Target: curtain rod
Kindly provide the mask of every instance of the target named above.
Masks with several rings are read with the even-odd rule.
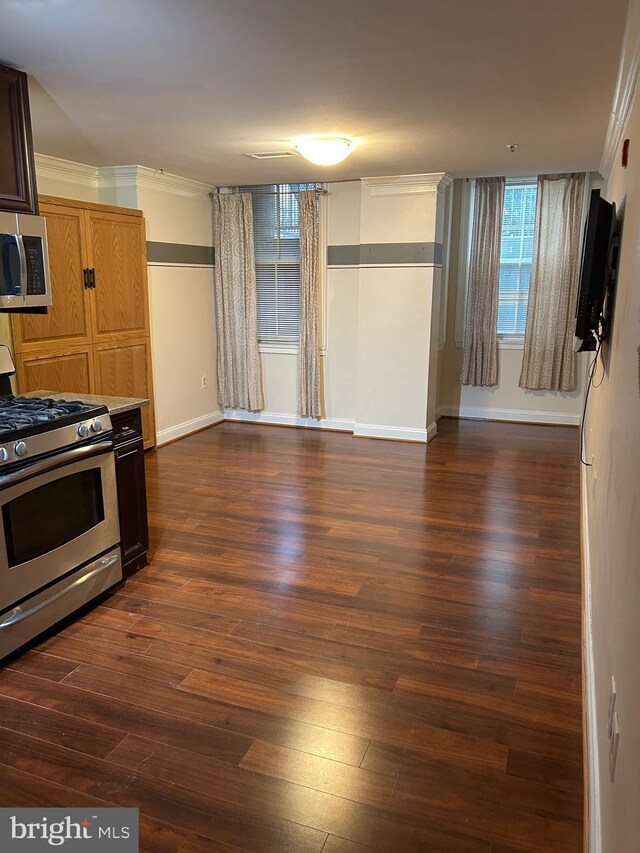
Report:
[[[256,192],[254,191],[250,193],[253,195],[280,195],[279,191],[258,191]],[[324,188],[314,188],[309,191],[315,192],[317,194],[327,194],[328,190]],[[285,191],[281,194],[295,194],[305,190],[295,190],[293,191]],[[242,188],[238,188],[239,192]]]
[[[278,191],[256,192],[251,192],[252,195],[271,195],[275,196],[280,194]],[[309,191],[315,192],[317,194],[327,194],[329,193],[328,189],[324,188],[316,188]],[[297,190],[293,191],[286,191],[291,194],[295,194],[299,192],[305,190]],[[219,193],[218,187],[214,192],[210,193],[211,197],[212,196]],[[241,186],[234,189],[235,192],[239,192],[242,190]]]

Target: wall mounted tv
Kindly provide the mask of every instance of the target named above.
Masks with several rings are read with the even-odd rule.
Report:
[[[579,286],[576,308],[576,339],[574,348],[577,352],[595,350],[599,339],[603,339],[606,332],[603,322],[603,308],[605,298],[612,274],[613,250],[613,238],[616,224],[615,205],[602,198],[599,190],[595,189],[591,192],[588,215],[585,227]]]

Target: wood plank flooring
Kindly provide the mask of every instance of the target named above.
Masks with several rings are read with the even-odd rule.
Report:
[[[0,805],[121,805],[141,808],[141,850],[168,853],[255,851],[259,853],[412,853],[549,853],[582,850],[581,665],[577,431],[573,429],[443,420],[438,438],[427,446],[355,439],[349,435],[225,423],[161,449],[147,459],[153,561],[106,600],[17,658],[0,673]]]

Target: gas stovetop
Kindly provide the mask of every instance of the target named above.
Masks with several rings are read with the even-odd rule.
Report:
[[[6,396],[0,398],[0,441],[4,440],[7,433],[12,437],[19,432],[26,430],[32,430],[31,434],[48,430],[70,423],[74,423],[87,417],[92,413],[101,414],[107,411],[105,407],[97,407],[85,404],[79,401]]]
[[[4,468],[12,463],[26,462],[27,458],[57,452],[80,443],[85,443],[108,436],[103,434],[112,429],[107,406],[95,406],[72,400],[5,396],[0,396],[0,465]]]

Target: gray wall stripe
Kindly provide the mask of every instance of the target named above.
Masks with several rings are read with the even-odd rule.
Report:
[[[327,261],[328,265],[348,266],[357,266],[360,262],[360,245],[336,245],[327,247]]]
[[[426,243],[389,243],[342,245],[327,246],[327,262],[329,266],[357,266],[361,264],[401,265],[406,264],[442,264],[442,245],[438,243],[428,242]],[[147,245],[148,261],[152,263],[165,263],[190,265],[203,265],[214,266],[214,247],[184,244],[149,241]]]
[[[442,244],[431,242],[425,243],[386,243],[351,245],[342,245],[328,246],[327,255],[327,262],[329,266],[356,266],[362,264],[379,264],[383,265],[394,264],[442,264]]]
[[[213,247],[197,245],[147,241],[147,258],[149,262],[191,265],[203,265],[214,266],[214,251]]]

